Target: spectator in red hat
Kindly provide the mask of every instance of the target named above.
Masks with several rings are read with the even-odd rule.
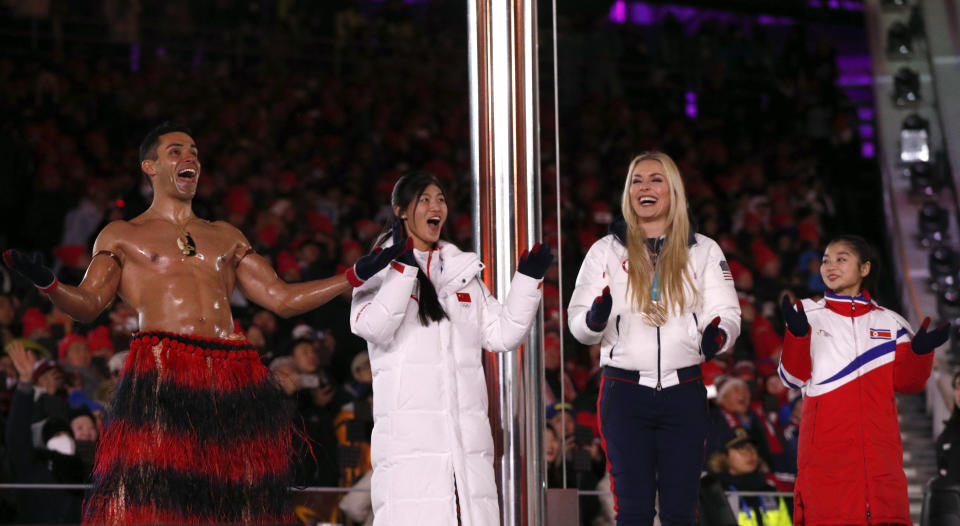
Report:
[[[289,252],[283,251],[278,254],[276,259],[277,273],[284,281],[291,283],[298,282],[302,279],[300,267],[295,257]]]
[[[22,336],[27,339],[33,340],[49,338],[52,333],[45,314],[39,308],[29,308],[24,314],[22,318]]]
[[[65,376],[64,371],[53,359],[45,359],[32,362],[33,371],[30,378],[30,382],[34,389],[34,403],[31,422],[36,422],[49,417],[64,416],[68,408],[67,395],[65,388]]]
[[[95,398],[97,388],[104,377],[93,365],[91,352],[86,338],[76,334],[70,334],[63,338],[58,345],[58,362],[65,372],[80,380],[80,386],[85,396],[91,400]]]
[[[106,326],[99,326],[88,332],[86,336],[87,344],[92,357],[96,358],[99,357],[108,360],[114,353],[115,347],[110,335],[110,329]]]

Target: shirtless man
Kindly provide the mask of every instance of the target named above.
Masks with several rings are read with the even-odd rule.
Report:
[[[140,146],[141,168],[153,184],[154,198],[148,210],[132,220],[110,222],[94,242],[92,261],[79,287],[61,284],[39,259],[11,249],[3,254],[4,263],[28,278],[62,310],[80,322],[92,322],[118,295],[138,312],[140,332],[134,336],[111,412],[113,421],[102,438],[94,473],[94,487],[85,504],[84,522],[122,524],[168,522],[289,522],[289,499],[285,499],[290,423],[281,417],[280,393],[271,383],[252,346],[234,333],[229,299],[235,288],[259,305],[287,318],[310,311],[383,269],[408,246],[396,232],[394,246],[363,257],[344,275],[296,284],[285,283],[238,229],[223,221],[208,222],[193,215],[192,203],[202,171],[197,146],[186,128],[164,123],[149,133]]]

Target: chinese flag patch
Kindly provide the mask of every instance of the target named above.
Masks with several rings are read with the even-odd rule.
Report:
[[[471,303],[471,298],[469,293],[459,292],[457,294],[457,298],[459,302],[467,303]]]

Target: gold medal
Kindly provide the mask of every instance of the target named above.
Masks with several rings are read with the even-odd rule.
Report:
[[[666,306],[660,301],[651,301],[641,314],[643,321],[650,326],[659,327],[663,326],[666,323],[668,314]]]

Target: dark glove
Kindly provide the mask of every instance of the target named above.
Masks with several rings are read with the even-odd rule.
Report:
[[[785,294],[781,300],[781,310],[784,321],[790,333],[797,337],[805,337],[809,332],[810,327],[802,306],[802,302],[799,300],[796,301],[796,311],[791,303],[789,296]]]
[[[706,361],[710,361],[720,350],[726,341],[727,335],[725,331],[719,328],[721,318],[718,316],[713,319],[711,323],[705,327],[702,334],[700,346]]]
[[[596,297],[591,307],[586,316],[586,324],[593,332],[600,332],[605,328],[612,309],[612,299],[608,285],[603,290],[601,295]]]
[[[351,268],[347,270],[346,275],[349,282],[355,287],[362,285],[365,281],[383,269],[392,261],[404,252],[412,251],[413,243],[412,238],[405,238],[405,226],[399,221],[394,223],[392,232],[393,244],[385,248],[378,247],[368,254],[359,258]]]
[[[52,271],[44,265],[42,255],[38,252],[34,252],[29,256],[15,249],[11,249],[4,252],[2,256],[4,262],[7,266],[28,279],[38,288],[45,293],[52,292],[56,287],[58,283],[56,277]]]
[[[937,347],[946,342],[949,332],[950,323],[944,323],[931,332],[927,332],[931,319],[927,316],[922,322],[920,330],[917,331],[911,342],[912,351],[919,355],[924,355],[930,353]]]
[[[517,270],[520,273],[535,279],[542,279],[552,263],[554,258],[549,246],[536,242],[529,251],[525,250],[521,255]]]

